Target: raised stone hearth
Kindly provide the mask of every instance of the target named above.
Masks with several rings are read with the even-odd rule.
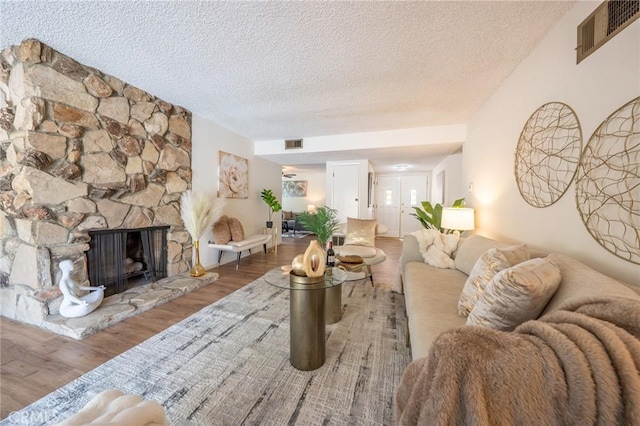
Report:
[[[118,294],[105,298],[99,309],[83,317],[75,318],[65,318],[58,314],[48,316],[42,324],[44,328],[75,339],[81,339],[120,321],[146,311],[213,282],[218,279],[218,273],[206,273],[203,277],[195,278],[190,277],[188,273],[162,279],[154,283],[142,285]]]
[[[184,108],[171,104],[94,68],[81,64],[37,40],[31,39],[0,51],[0,314],[9,318],[58,331],[61,327],[53,327],[62,297],[57,285],[61,274],[58,265],[63,260],[71,260],[75,266],[71,276],[78,284],[97,286],[103,283],[89,281],[86,255],[91,237],[88,231],[166,227],[166,276],[171,277],[189,271],[192,254],[192,242],[181,221],[179,201],[182,192],[191,188],[191,113]],[[116,310],[105,303],[95,314],[117,319],[122,315],[100,314],[100,310]]]

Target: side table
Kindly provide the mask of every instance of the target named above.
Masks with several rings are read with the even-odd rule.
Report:
[[[290,290],[290,361],[292,366],[298,370],[307,371],[314,370],[322,366],[325,361],[325,294],[326,290],[340,285],[346,280],[347,274],[337,268],[332,268],[322,277],[316,279],[291,275],[291,266],[283,266],[269,271],[264,276],[265,281],[274,286]]]
[[[272,248],[275,254],[277,254],[277,227],[273,226],[271,228],[263,227],[262,227],[261,231],[262,235],[271,235],[272,237],[271,239],[273,246]]]

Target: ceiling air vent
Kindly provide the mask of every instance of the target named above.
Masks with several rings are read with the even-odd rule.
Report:
[[[288,139],[290,140],[285,140],[285,150],[294,149],[299,149],[303,148],[303,139]]]
[[[577,27],[577,63],[579,63],[627,26],[640,17],[640,0],[608,0],[598,6],[594,12]]]

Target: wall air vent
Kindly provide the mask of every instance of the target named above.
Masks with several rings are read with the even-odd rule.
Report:
[[[640,17],[640,0],[607,0],[598,6],[594,12],[577,27],[577,63],[579,63],[584,59],[595,51],[627,26]]]
[[[299,149],[303,148],[303,139],[288,139],[290,140],[285,140],[285,150],[294,149]]]

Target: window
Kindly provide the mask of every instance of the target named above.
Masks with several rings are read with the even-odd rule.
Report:
[[[385,205],[390,206],[394,203],[392,203],[393,199],[393,190],[389,189],[388,189],[386,190],[385,191]]]

